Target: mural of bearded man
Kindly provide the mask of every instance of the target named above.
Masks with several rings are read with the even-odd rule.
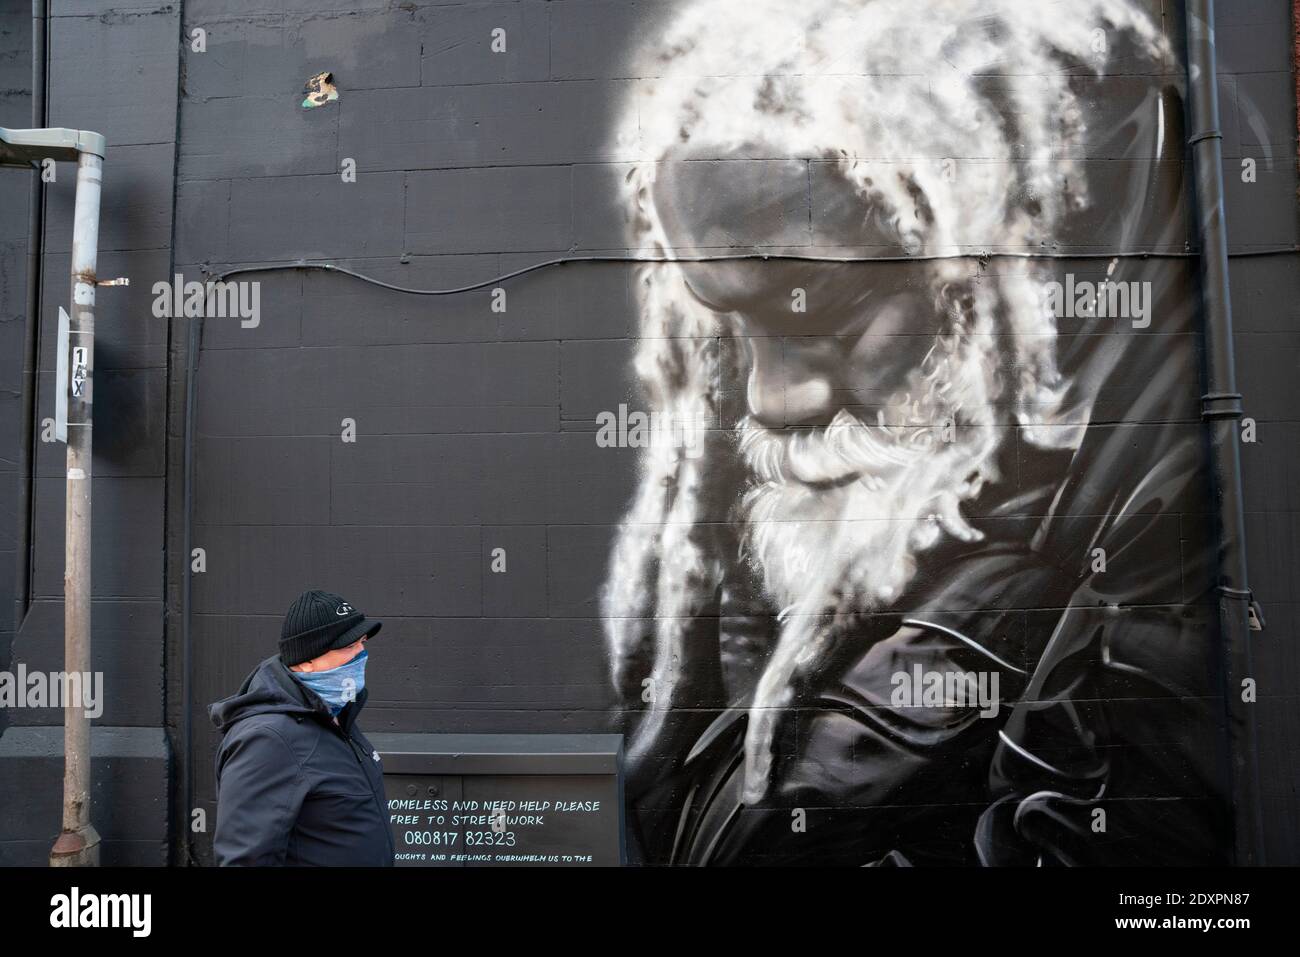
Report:
[[[611,670],[629,735],[627,781],[634,857],[661,863],[1030,864],[1220,862],[1228,822],[1219,765],[1223,744],[1214,630],[1191,263],[1123,255],[1186,249],[1178,65],[1159,4],[1132,0],[701,0],[678,7],[641,53],[643,68],[614,130],[617,148],[637,156],[623,184],[633,246],[658,261],[639,266],[640,339],[634,366],[658,430],[614,546],[603,603]]]

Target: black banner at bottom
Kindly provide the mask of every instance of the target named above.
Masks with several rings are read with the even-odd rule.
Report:
[[[692,871],[660,869],[597,869],[540,875],[534,871],[412,870],[25,869],[0,869],[7,933],[14,942],[48,934],[132,945],[144,941],[208,945],[223,940],[264,943],[279,941],[335,948],[349,942],[381,944],[388,933],[426,938],[431,946],[470,927],[496,935],[561,928],[591,940],[593,930],[608,944],[670,933],[691,936],[707,927],[837,936],[914,945],[938,933],[1003,945],[1014,940],[1069,942],[1092,939],[1197,934],[1227,943],[1243,933],[1284,930],[1294,923],[1295,869],[940,870],[905,869]]]

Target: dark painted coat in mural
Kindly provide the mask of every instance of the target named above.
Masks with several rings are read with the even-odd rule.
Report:
[[[641,854],[651,861],[685,864],[934,864],[1032,865],[1223,863],[1229,826],[1221,784],[1222,724],[1215,666],[1211,560],[1199,519],[1206,501],[1202,431],[1179,408],[1196,387],[1194,357],[1186,342],[1134,336],[1100,392],[1134,397],[1115,425],[1094,420],[1077,452],[1044,452],[1024,443],[1006,442],[1001,482],[978,499],[982,543],[951,543],[928,554],[908,592],[886,614],[864,615],[829,665],[804,679],[777,739],[772,785],[761,804],[747,807],[740,797],[747,709],[733,706],[699,731],[684,755],[664,756],[651,785],[641,787],[639,769],[631,769]],[[919,665],[926,671],[997,672],[1003,705],[995,717],[980,717],[978,707],[893,707],[891,677]],[[1096,571],[1095,549],[1104,549],[1107,571]]]

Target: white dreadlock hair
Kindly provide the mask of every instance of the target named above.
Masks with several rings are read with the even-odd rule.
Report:
[[[1088,203],[1081,159],[1085,126],[1071,74],[1101,71],[1107,46],[1123,39],[1156,61],[1169,55],[1168,43],[1136,0],[701,0],[684,7],[642,51],[640,72],[614,130],[613,153],[634,160],[622,187],[633,248],[671,259],[676,253],[652,198],[658,163],[686,144],[698,158],[736,158],[759,134],[769,157],[832,161],[869,209],[890,209],[901,248],[906,255],[935,257],[1036,249],[1055,235],[1067,213]],[[649,652],[657,693],[637,732],[651,738],[661,730],[684,651],[685,626],[709,604],[728,562],[703,531],[711,459],[683,455],[685,443],[662,436],[643,452],[641,483],[615,542],[603,605],[614,683],[627,694],[629,662]],[[974,469],[989,479],[997,441],[991,407],[1004,390],[997,371],[998,340],[1009,341],[1015,375],[1005,398],[1026,440],[1044,447],[1076,445],[1081,431],[1060,427],[1067,384],[1056,368],[1055,321],[1040,295],[1047,274],[1037,264],[971,280],[971,261],[937,260],[932,264],[935,293],[959,286],[964,306],[954,311],[935,296],[957,330],[941,371],[949,409],[959,411],[971,437],[943,454],[958,484]],[[717,344],[722,318],[689,294],[679,265],[647,264],[639,274],[641,330],[634,368],[663,429],[703,429],[716,408],[725,368]],[[767,789],[777,717],[792,698],[792,681],[820,659],[838,620],[896,598],[913,574],[912,551],[932,546],[939,534],[927,526],[887,541],[898,574],[866,591],[830,587],[808,597],[771,595],[783,608],[781,636],[754,690],[745,745],[745,801],[759,801]],[[958,500],[978,494],[978,481],[903,505],[950,532],[973,533],[955,513]],[[831,548],[851,549],[855,522],[835,527]],[[901,480],[882,494],[897,494],[909,486]]]

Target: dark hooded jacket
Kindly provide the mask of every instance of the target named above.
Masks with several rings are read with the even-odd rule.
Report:
[[[379,754],[355,724],[368,695],[365,688],[340,712],[336,725],[322,699],[296,680],[277,656],[265,660],[248,676],[236,694],[209,706],[210,717],[224,735],[215,760],[218,802],[214,849],[218,865],[359,866],[392,866],[395,850],[389,826]]]

